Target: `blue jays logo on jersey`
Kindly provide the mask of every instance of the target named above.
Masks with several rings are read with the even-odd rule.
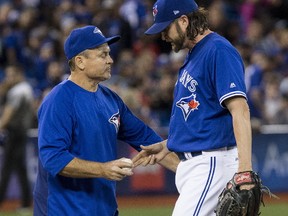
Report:
[[[182,111],[185,120],[186,122],[189,116],[192,111],[197,110],[200,104],[199,101],[196,100],[196,94],[191,94],[190,96],[182,98],[178,101],[176,102],[176,106],[180,108]]]
[[[120,125],[120,117],[119,110],[118,112],[112,115],[109,120],[109,123],[113,124],[115,126],[116,132],[117,133],[119,129]]]

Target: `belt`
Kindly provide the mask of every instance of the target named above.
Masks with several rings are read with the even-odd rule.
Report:
[[[202,155],[202,151],[198,151],[196,152],[176,152],[177,155],[181,161],[185,161],[192,158],[197,156]]]
[[[217,149],[203,151],[189,152],[175,152],[181,161],[185,161],[193,158],[194,157],[198,156],[203,154],[203,152],[207,152],[220,151],[227,151],[235,148],[237,146],[231,146],[227,147],[224,147]]]

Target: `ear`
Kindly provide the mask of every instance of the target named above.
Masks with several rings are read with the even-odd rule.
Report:
[[[76,56],[75,59],[75,66],[81,70],[84,70],[85,68],[85,61],[83,57],[81,56]]]
[[[189,24],[189,20],[187,16],[185,15],[183,15],[177,19],[179,25],[183,31],[186,30]]]

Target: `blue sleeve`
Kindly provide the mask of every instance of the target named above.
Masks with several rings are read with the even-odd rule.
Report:
[[[222,47],[217,49],[215,53],[215,57],[212,64],[213,69],[212,71],[215,82],[216,93],[220,104],[224,107],[223,102],[227,99],[231,97],[237,96],[241,96],[246,98],[246,88],[244,80],[244,66],[241,58],[237,51],[233,48],[226,47]]]
[[[163,140],[159,135],[148,126],[131,112],[127,106],[123,103],[122,102],[121,117],[121,122],[118,137],[118,139],[123,141],[129,144],[138,151],[140,151],[141,150],[140,145],[149,145]]]
[[[57,98],[53,98],[44,102],[40,108],[38,114],[38,119],[39,123],[38,127],[39,131],[38,137],[39,157],[42,164],[46,171],[55,176],[75,157],[69,153],[69,147],[71,143],[73,120],[72,106],[66,102]]]

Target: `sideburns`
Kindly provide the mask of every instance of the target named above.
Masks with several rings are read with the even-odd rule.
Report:
[[[183,44],[185,39],[185,34],[182,30],[178,22],[174,23],[176,24],[176,30],[179,36],[180,40],[180,42],[181,40]]]

